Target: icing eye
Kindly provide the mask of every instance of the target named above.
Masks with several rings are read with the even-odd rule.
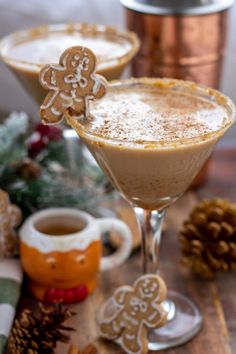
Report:
[[[48,263],[50,265],[51,269],[55,269],[56,267],[56,259],[52,257],[50,257],[46,259],[46,263]]]
[[[140,306],[141,312],[146,312],[147,310],[147,304],[144,302],[142,302]]]
[[[82,254],[76,257],[76,261],[80,263],[80,264],[84,264],[86,258],[85,255]]]
[[[75,67],[77,66],[77,61],[72,61],[71,64],[74,68]],[[75,57],[73,58],[76,60],[77,60]]]
[[[87,79],[82,77],[79,82],[79,83],[82,89],[83,88],[87,86]]]
[[[74,78],[73,74],[69,74],[64,77],[64,82],[67,83],[74,83],[75,81],[75,76]]]

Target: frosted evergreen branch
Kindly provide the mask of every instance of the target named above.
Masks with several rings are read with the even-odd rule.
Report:
[[[24,112],[12,112],[9,117],[5,120],[3,124],[0,125],[0,156],[6,154],[6,153],[12,146],[18,137],[26,133],[28,127],[28,123],[29,119],[27,114]]]

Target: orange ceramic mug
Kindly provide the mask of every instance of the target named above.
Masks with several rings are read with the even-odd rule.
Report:
[[[99,270],[104,271],[119,265],[127,259],[131,251],[132,239],[130,231],[127,225],[123,222],[114,218],[106,218],[96,219],[89,214],[79,210],[67,208],[51,208],[36,213],[27,219],[20,230],[20,252],[23,268],[29,279],[29,286],[33,294],[39,299],[48,302],[62,301],[66,303],[71,303],[81,301],[87,297],[94,289],[96,285],[96,276]],[[120,248],[110,256],[102,257],[101,234],[108,231],[114,231],[120,234],[122,240]]]

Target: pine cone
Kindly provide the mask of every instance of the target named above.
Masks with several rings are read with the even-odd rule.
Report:
[[[40,314],[36,315],[29,310],[24,310],[19,320],[15,320],[15,322],[8,340],[8,352],[11,354],[52,354],[55,352],[55,348],[58,341],[66,343],[69,342],[70,336],[63,331],[72,331],[72,328],[64,326],[63,322],[75,314],[68,309],[63,309],[59,303],[53,307],[47,308],[40,304],[38,306]]]
[[[189,217],[185,222],[179,236],[182,254],[182,263],[193,270],[194,272],[203,277],[209,279],[214,278],[218,271],[228,271],[236,268],[236,204],[233,204],[227,200],[218,199],[206,200],[200,203],[194,208]]]
[[[18,174],[26,180],[32,180],[36,179],[40,176],[41,172],[41,166],[35,161],[29,158],[26,158],[17,165],[16,166],[16,170]]]

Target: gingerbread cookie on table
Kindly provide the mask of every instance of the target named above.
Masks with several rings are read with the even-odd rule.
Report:
[[[121,346],[124,351],[129,354],[146,354],[148,351],[148,341],[147,339],[148,329],[158,328],[164,325],[167,319],[167,314],[161,304],[166,297],[166,286],[163,280],[158,275],[152,274],[148,274],[142,276],[136,280],[132,286],[123,286],[117,289],[111,298],[110,297],[101,310],[99,321],[99,333],[101,337],[114,341]]]
[[[85,47],[75,46],[64,51],[59,60],[59,65],[55,64],[48,64],[41,69],[39,76],[39,80],[42,86],[49,92],[40,108],[40,115],[43,122],[47,124],[52,124],[59,123],[65,115],[74,115],[78,117],[87,117],[89,114],[89,100],[100,98],[105,94],[106,88],[106,80],[101,76],[95,73],[96,67],[96,56],[91,50]]]
[[[0,256],[15,256],[18,252],[18,241],[16,237],[15,227],[19,225],[22,219],[22,214],[20,209],[15,205],[11,203],[8,194],[0,188]]]

